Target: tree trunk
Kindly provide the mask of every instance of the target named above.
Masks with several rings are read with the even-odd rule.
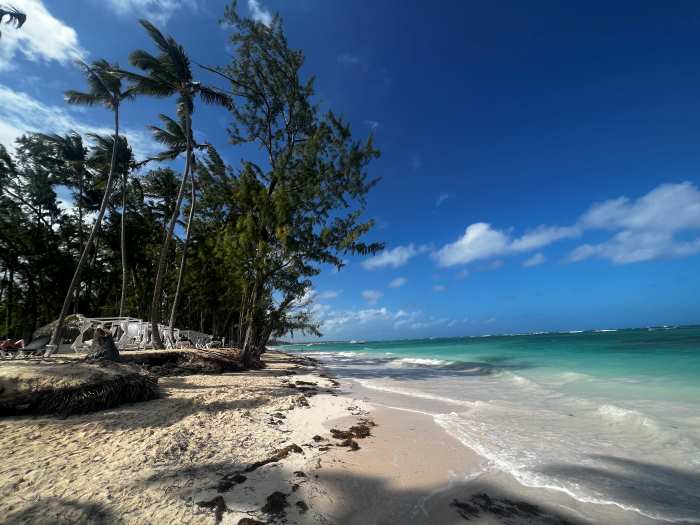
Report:
[[[14,269],[12,266],[9,271],[9,277],[7,299],[6,315],[5,324],[5,334],[8,338],[10,335],[10,331],[12,327],[13,319],[14,293]]]
[[[70,284],[55,328],[45,354],[47,357],[57,351],[60,343],[63,324],[69,308],[74,292],[80,281],[80,276],[96,234],[100,227],[107,205],[111,191],[115,168],[119,134],[119,108],[117,104],[114,109],[115,123],[115,133],[109,174],[104,194],[95,224],[93,226],[83,249],[74,274]]]
[[[192,145],[190,138],[191,117],[188,110],[185,118],[185,122],[187,142],[185,172],[179,189],[175,207],[163,239],[159,261],[151,306],[151,315],[152,343],[154,348],[163,349],[164,345],[161,339],[158,326],[160,319],[160,303],[162,292],[162,288],[167,258],[167,251],[168,245],[173,236],[174,231],[184,194],[184,189],[187,177],[189,176]]]
[[[84,248],[83,215],[82,201],[83,202],[84,169],[82,165],[78,170],[78,186],[79,188],[78,205],[79,225],[78,226],[79,242],[81,253]],[[80,288],[79,286],[75,288],[74,307],[74,313],[79,313]]]
[[[191,203],[186,230],[186,234],[183,246],[183,250],[175,294],[173,300],[169,323],[169,332],[172,339],[176,312],[178,305],[182,282],[186,264],[187,251],[191,232],[191,228],[195,210],[196,200],[196,190],[194,173],[190,174],[191,190]]]
[[[256,336],[255,332],[256,328],[256,314],[257,303],[262,291],[263,284],[256,282],[248,308],[245,335],[243,341],[241,354],[243,365],[247,368],[256,368],[258,364],[256,357],[255,346]]]
[[[119,317],[123,317],[124,313],[124,308],[126,296],[127,282],[126,244],[125,237],[126,209],[126,199],[128,176],[128,170],[125,170],[123,179],[122,198],[122,211],[121,222],[120,241],[121,255],[122,277],[122,282],[119,312]]]

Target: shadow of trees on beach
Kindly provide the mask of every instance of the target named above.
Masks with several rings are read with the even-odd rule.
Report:
[[[95,503],[63,498],[49,497],[51,498],[42,498],[19,509],[10,511],[2,517],[2,523],[6,525],[29,525],[36,524],[69,525],[114,524],[123,523],[123,520],[103,505]]]
[[[599,465],[550,464],[538,469],[541,473],[563,477],[592,493],[599,492],[603,494],[605,499],[617,501],[644,510],[646,514],[659,514],[675,516],[679,520],[685,519],[697,523],[700,518],[700,473],[680,469],[622,457],[595,454],[588,456]]]
[[[228,511],[250,511],[263,523],[274,523],[273,516],[268,516],[261,510],[270,493],[261,493],[260,479],[266,479],[267,492],[278,491],[286,496],[285,518],[288,523],[323,523],[345,525],[386,525],[400,523],[404,525],[442,525],[485,522],[512,525],[527,523],[535,525],[580,525],[598,523],[562,509],[562,494],[548,503],[541,503],[548,492],[540,491],[536,502],[526,495],[536,489],[514,493],[504,486],[480,479],[457,485],[448,491],[404,490],[392,485],[390,473],[387,478],[363,476],[335,469],[332,462],[294,478],[278,464],[269,465],[255,474],[257,481],[234,484],[227,490],[218,490],[216,481],[244,471],[247,465],[223,462],[162,469],[141,481],[145,485],[159,483],[169,477],[208,478],[211,484],[210,495],[222,495]],[[601,468],[563,464],[546,466],[541,472],[563,476],[583,487],[601,491],[605,499],[614,500],[631,507],[639,507],[646,515],[676,516],[678,524],[692,524],[700,514],[700,474],[640,461],[610,456],[598,455],[591,458],[601,462]],[[623,523],[658,523],[639,514],[604,505],[600,509],[626,514]],[[183,489],[181,497],[186,499],[191,495]],[[580,504],[571,499],[573,509]],[[315,507],[321,501],[321,510]]]
[[[270,465],[264,471],[250,475],[256,482],[243,481],[227,490],[218,490],[214,479],[222,473],[226,475],[243,472],[246,466],[233,463],[215,463],[165,469],[140,481],[145,485],[157,484],[168,478],[195,477],[208,477],[213,482],[206,498],[202,493],[202,507],[223,497],[224,515],[231,512],[244,513],[264,523],[282,523],[296,524],[316,523],[344,525],[442,525],[486,522],[507,525],[527,524],[538,525],[583,525],[590,524],[565,513],[553,506],[543,506],[487,482],[475,481],[444,493],[425,490],[402,490],[390,485],[386,479],[350,474],[326,467],[292,476],[278,464]],[[272,493],[283,494],[283,510],[279,513],[267,513],[263,510]],[[191,492],[184,486],[179,495],[184,500],[190,500],[189,504],[199,506],[199,501],[191,501]],[[265,479],[265,485],[260,484],[261,479]]]

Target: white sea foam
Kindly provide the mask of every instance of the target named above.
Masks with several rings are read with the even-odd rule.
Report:
[[[656,401],[654,388],[644,376],[625,376],[616,370],[614,376],[597,374],[598,367],[556,368],[562,356],[553,354],[558,361],[534,368],[526,361],[519,369],[509,354],[503,365],[448,361],[434,358],[427,352],[420,357],[390,358],[402,356],[399,349],[394,357],[375,350],[377,360],[359,356],[354,352],[325,353],[330,366],[337,362],[339,374],[346,370],[349,378],[368,390],[364,395],[399,408],[423,412],[451,412],[434,416],[436,423],[488,461],[492,467],[511,473],[523,485],[558,490],[583,502],[612,505],[652,518],[667,521],[692,520],[700,514],[700,417],[694,402],[664,401],[665,389]],[[344,368],[354,357],[361,357],[352,366]]]
[[[422,358],[403,358],[392,362],[392,366],[416,365],[423,366],[443,366],[451,364],[453,362],[438,359]]]
[[[353,380],[362,386],[362,387],[373,390],[397,394],[413,398],[437,401],[444,403],[468,407],[473,406],[476,402],[465,401],[428,393],[417,390],[396,387],[378,383],[377,380],[371,380],[355,378]]]

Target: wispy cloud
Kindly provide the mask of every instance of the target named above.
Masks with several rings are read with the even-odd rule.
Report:
[[[368,125],[371,129],[373,131],[374,131],[380,127],[380,122],[373,120],[365,120],[364,123]]]
[[[342,65],[358,66],[364,64],[364,62],[360,56],[351,53],[345,52],[337,56],[337,62]]]
[[[430,250],[430,247],[426,245],[416,246],[412,243],[405,246],[398,246],[389,250],[385,250],[373,257],[362,262],[363,268],[370,270],[387,267],[397,268],[404,265],[415,256]]]
[[[11,149],[16,138],[29,131],[53,132],[61,134],[74,130],[82,134],[90,133],[107,134],[112,134],[114,130],[110,127],[96,125],[79,120],[64,107],[44,104],[26,93],[13,90],[4,85],[0,84],[0,143]],[[159,151],[160,147],[145,130],[138,130],[127,128],[124,131],[137,158],[142,159]]]
[[[383,295],[382,291],[369,289],[362,292],[362,297],[366,300],[369,305],[375,305],[380,300]]]
[[[439,207],[450,197],[449,194],[445,193],[439,195],[436,201],[435,207]]]
[[[342,290],[325,290],[327,291],[319,292],[316,296],[316,298],[320,300],[325,300],[337,298],[342,292]]]
[[[14,70],[17,57],[20,56],[33,62],[57,62],[61,64],[66,64],[85,57],[87,53],[79,44],[77,32],[70,26],[53,16],[45,6],[41,0],[25,0],[17,5],[27,16],[27,20],[21,29],[9,27],[3,30],[2,39],[0,43],[0,71]]]
[[[390,282],[389,285],[390,288],[398,288],[403,286],[407,283],[407,279],[403,277],[397,277]]]
[[[434,285],[432,288],[433,291],[438,293],[443,292],[447,290],[446,286],[438,284],[439,285]]]
[[[197,0],[104,0],[104,4],[120,16],[131,16],[137,18],[146,18],[157,24],[165,25],[170,19],[176,11],[186,8],[193,10],[197,8]]]
[[[265,25],[266,26],[270,26],[272,22],[273,17],[270,11],[264,8],[258,0],[248,0],[248,8],[250,12],[252,19]]]
[[[700,236],[689,239],[678,239],[679,233],[697,234],[700,229],[700,191],[691,181],[677,184],[662,184],[637,200],[621,197],[593,205],[581,218],[579,222],[584,228],[617,231],[610,239],[598,244],[584,244],[574,249],[567,260],[578,261],[592,257],[606,258],[616,264],[626,264],[664,258],[680,257],[700,253]]]
[[[522,265],[526,267],[533,267],[542,264],[546,261],[546,258],[540,251],[532,256],[523,261]]]

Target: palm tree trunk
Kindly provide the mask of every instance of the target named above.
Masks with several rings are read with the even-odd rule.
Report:
[[[74,292],[80,281],[80,276],[96,234],[100,227],[110,196],[114,175],[119,135],[119,108],[117,104],[114,109],[115,123],[115,134],[109,174],[98,215],[83,249],[64,301],[58,320],[50,341],[45,353],[47,357],[57,351],[60,343],[63,324],[69,308]]]
[[[122,282],[120,303],[119,310],[119,317],[123,317],[127,285],[127,275],[126,252],[125,234],[126,212],[126,199],[128,176],[128,170],[125,169],[123,178],[122,199],[122,210],[121,223],[120,240],[122,275]]]
[[[183,246],[183,251],[178,275],[178,279],[175,294],[172,305],[169,323],[169,332],[171,337],[172,337],[176,312],[178,305],[182,282],[186,264],[187,250],[189,242],[196,201],[196,191],[194,174],[192,173],[190,177],[191,181],[191,203],[186,232],[185,240]]]
[[[83,201],[83,190],[84,168],[81,166],[78,171],[78,184],[79,188],[78,207],[79,223],[78,228],[79,238],[79,242],[81,253],[84,248],[83,213],[82,203]],[[74,313],[79,313],[80,305],[79,306],[80,292],[80,287],[78,286],[75,291],[74,306]]]
[[[152,344],[154,348],[164,348],[164,344],[160,337],[159,328],[161,295],[167,257],[167,251],[168,245],[173,236],[176,223],[179,216],[180,209],[184,195],[184,188],[190,169],[190,165],[192,146],[190,138],[191,117],[188,110],[185,119],[186,135],[187,139],[186,158],[185,170],[178,194],[174,210],[164,236],[160,254],[159,261],[151,306],[151,316]]]

